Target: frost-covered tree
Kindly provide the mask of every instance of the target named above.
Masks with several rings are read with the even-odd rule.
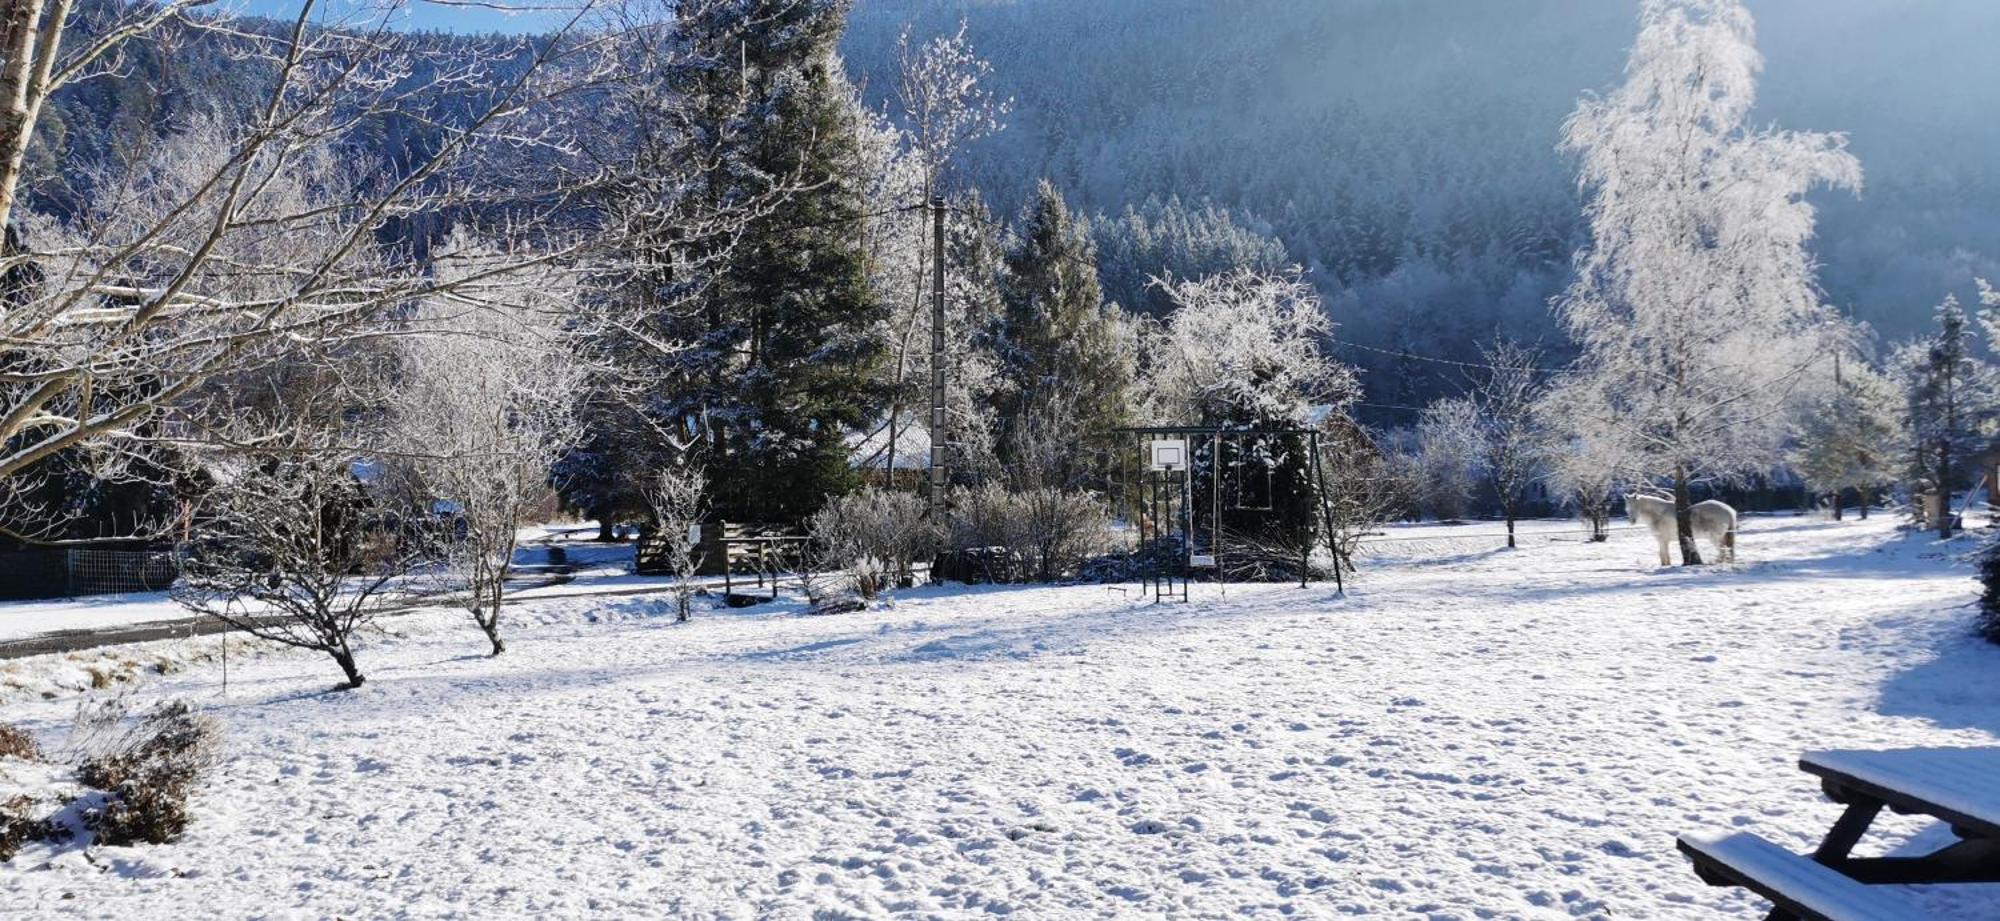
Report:
[[[902,126],[901,137],[906,147],[898,165],[914,175],[888,185],[908,203],[928,203],[944,194],[942,183],[955,155],[966,145],[1000,131],[1011,100],[998,99],[982,85],[992,69],[972,48],[962,21],[957,32],[920,43],[906,26],[897,43],[898,76],[895,99]],[[897,214],[885,242],[896,250],[891,257],[901,270],[887,274],[895,278],[897,304],[888,335],[893,353],[888,366],[890,402],[884,467],[892,487],[907,403],[922,401],[931,378],[932,303],[926,295],[934,281],[933,260],[935,223],[930,211],[888,207]],[[952,203],[962,213],[974,199],[959,194]],[[947,352],[952,334],[963,330],[945,330]]]
[[[1612,509],[1617,501],[1619,488],[1633,476],[1635,460],[1615,409],[1605,393],[1606,380],[1595,376],[1567,375],[1552,384],[1535,407],[1542,434],[1551,490],[1563,498],[1589,527],[1592,541],[1608,541]]]
[[[646,498],[651,510],[655,541],[675,581],[672,592],[675,604],[676,620],[684,622],[691,619],[693,600],[698,588],[696,577],[702,562],[703,552],[699,531],[707,517],[706,472],[683,455],[658,472],[646,492]]]
[[[421,304],[406,335],[399,338],[403,372],[389,398],[391,442],[399,456],[407,458],[422,500],[443,503],[453,524],[440,538],[441,572],[454,596],[486,637],[494,656],[506,649],[499,629],[502,598],[522,526],[548,492],[551,469],[579,436],[574,407],[585,376],[570,335],[568,318],[577,305],[573,286],[552,266],[531,274],[501,270],[519,258],[464,235],[455,237],[434,272],[457,282],[454,295]]]
[[[1328,411],[1343,412],[1360,394],[1354,371],[1327,353],[1321,344],[1333,329],[1318,295],[1297,269],[1267,274],[1241,269],[1199,279],[1160,282],[1174,309],[1145,339],[1147,410],[1161,423],[1301,428]]]
[[[1888,377],[1857,361],[1841,361],[1832,378],[1805,395],[1795,428],[1790,463],[1811,491],[1828,496],[1835,521],[1843,517],[1843,494],[1850,491],[1860,494],[1862,518],[1867,518],[1875,491],[1895,482],[1902,467],[1905,397]]]
[[[1701,563],[1690,522],[1691,483],[1702,478],[1745,476],[1775,464],[1787,426],[1782,412],[1804,371],[1823,355],[1829,316],[1819,297],[1809,250],[1816,214],[1804,194],[1817,186],[1859,187],[1862,171],[1839,135],[1751,128],[1748,123],[1761,64],[1750,14],[1738,0],[1647,0],[1623,84],[1604,96],[1586,97],[1565,125],[1563,148],[1579,156],[1591,239],[1577,258],[1577,278],[1560,303],[1560,316],[1583,351],[1581,367],[1601,380],[1642,472],[1672,483],[1685,565]]]
[[[717,512],[742,520],[798,520],[857,481],[848,459],[847,435],[873,421],[881,409],[882,322],[887,308],[870,284],[867,227],[870,173],[864,143],[869,120],[844,75],[837,52],[849,0],[805,0],[783,3],[702,0],[672,4],[672,27],[657,91],[640,100],[667,107],[671,117],[645,125],[668,141],[645,161],[666,179],[664,190],[640,182],[630,218],[642,258],[630,286],[643,319],[622,329],[650,355],[647,393],[640,395],[640,411],[664,433],[697,428]],[[737,229],[719,239],[683,240],[674,217],[686,210],[705,213],[747,212]],[[669,208],[659,234],[646,235],[653,198],[695,202],[686,209]]]
[[[1236,429],[1310,430],[1322,420],[1343,419],[1360,392],[1353,370],[1325,352],[1322,343],[1333,327],[1316,293],[1297,268],[1268,274],[1240,269],[1197,280],[1159,281],[1174,308],[1163,323],[1149,323],[1144,342],[1147,412],[1157,423],[1202,425]],[[1219,497],[1227,493],[1220,521],[1210,525],[1213,503],[1193,507],[1197,532],[1216,527],[1238,539],[1273,548],[1293,548],[1281,556],[1294,561],[1309,548],[1324,519],[1315,484],[1310,438],[1299,434],[1222,437],[1197,448],[1194,475],[1199,482],[1214,477]]]
[[[175,601],[194,613],[213,617],[257,638],[328,655],[342,671],[346,688],[357,688],[365,681],[356,659],[356,636],[399,601],[397,590],[421,554],[416,542],[400,540],[380,507],[378,492],[362,480],[364,434],[353,424],[353,409],[364,395],[346,384],[367,367],[317,364],[308,371],[294,371],[280,391],[229,416],[212,435],[227,448],[206,448],[199,455],[210,486],[200,503],[183,550],[182,577],[172,590]]]
[[[37,284],[0,309],[0,489],[39,462],[81,448],[104,455],[139,453],[217,424],[211,412],[232,378],[306,352],[380,334],[382,317],[438,290],[413,260],[391,258],[380,244],[394,237],[421,251],[421,230],[442,215],[495,209],[531,219],[567,196],[575,178],[539,168],[564,155],[574,137],[550,119],[554,100],[605,76],[597,45],[578,42],[574,33],[495,40],[480,53],[453,58],[436,47],[385,37],[399,5],[301,6],[287,26],[252,25],[201,2],[77,4],[64,0],[9,0],[0,88],[0,225],[34,224],[51,231],[29,252],[5,253],[8,270],[31,258],[43,267]],[[187,62],[198,48],[241,69],[225,89],[204,85],[164,139],[144,122],[105,130],[51,119],[64,96],[90,96],[92,86],[141,82],[119,76],[139,57]],[[395,126],[421,125],[424,136],[379,159],[359,154]],[[118,136],[100,145],[102,157],[48,157],[65,135]],[[503,149],[522,158],[514,171],[481,169]],[[35,217],[30,206],[64,205],[60,219]]]
[[[1483,350],[1484,368],[1471,396],[1477,408],[1485,449],[1484,464],[1505,520],[1509,547],[1516,547],[1515,524],[1530,487],[1542,477],[1548,442],[1541,429],[1536,409],[1543,393],[1543,375],[1540,352],[1504,340]]]
[[[1425,409],[1416,429],[1419,457],[1424,478],[1424,493],[1437,520],[1446,521],[1461,518],[1469,509],[1489,452],[1485,430],[1477,402],[1465,397],[1442,398]]]

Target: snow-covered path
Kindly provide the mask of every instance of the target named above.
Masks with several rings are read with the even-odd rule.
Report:
[[[843,917],[1347,915],[1448,918],[1760,918],[1764,907],[1739,892],[1702,887],[1672,847],[1677,831],[1737,824],[1805,850],[1838,814],[1793,762],[1804,748],[1995,743],[2000,726],[2000,653],[1964,635],[1973,583],[1929,542],[1870,524],[1758,518],[1743,536],[1743,566],[1692,573],[1651,569],[1649,542],[1562,543],[1377,567],[1343,600],[1324,588],[1195,586],[1195,605],[1153,607],[1102,586],[911,592],[891,609],[840,617],[716,614],[686,626],[667,623],[652,600],[548,602],[497,661],[474,656],[476,634],[445,619],[362,652],[371,683],[357,693],[325,694],[327,663],[281,654],[233,665],[227,697],[209,666],[151,681],[142,695],[194,695],[228,724],[230,754],[184,843],[147,849],[29,850],[0,870],[0,914],[154,917]],[[1945,918],[2000,915],[2000,886],[1924,893]],[[55,742],[74,700],[0,707]],[[1938,832],[1905,818],[1890,826],[1930,842]]]

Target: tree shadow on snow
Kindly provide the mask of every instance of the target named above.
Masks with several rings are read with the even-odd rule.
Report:
[[[1930,621],[1913,629],[1897,617],[1877,624],[1874,628],[1887,630],[1910,629],[1907,641],[1915,648],[1933,653],[1926,659],[1896,674],[1881,686],[1876,710],[1883,715],[1921,718],[1947,729],[1973,729],[2000,736],[2000,685],[1992,677],[2000,672],[2000,647],[1983,640],[1973,632],[1969,615]]]

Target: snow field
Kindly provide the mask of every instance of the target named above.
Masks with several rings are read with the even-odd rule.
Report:
[[[1738,826],[1808,849],[1839,812],[1792,763],[1805,748],[1997,743],[2000,654],[1965,635],[1973,582],[1935,543],[1873,523],[1750,518],[1737,568],[1654,570],[1650,540],[1624,535],[1606,545],[1565,542],[1374,566],[1344,600],[1322,587],[1196,585],[1191,606],[1152,606],[1106,586],[917,590],[866,614],[810,619],[790,608],[671,624],[657,599],[554,600],[521,609],[506,657],[481,658],[471,625],[425,614],[361,652],[367,687],[334,694],[331,663],[286,652],[234,662],[226,697],[210,663],[139,682],[141,696],[193,696],[227,725],[229,753],[182,843],[154,848],[30,849],[0,870],[0,904],[28,916],[223,917],[1088,917],[1761,918],[1765,907],[1741,892],[1703,887],[1672,847],[1678,831]],[[57,742],[76,698],[10,701],[0,713]],[[2000,892],[1965,887],[1921,896],[1945,918],[2000,914]],[[1888,823],[1922,847],[1940,833],[1911,818]]]

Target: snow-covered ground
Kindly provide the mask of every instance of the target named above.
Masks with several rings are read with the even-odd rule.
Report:
[[[1761,918],[1764,907],[1741,891],[1703,887],[1673,849],[1677,831],[1738,825],[1804,851],[1838,815],[1793,761],[1806,748],[1997,743],[2000,654],[1967,636],[1972,580],[1935,542],[1872,523],[1753,518],[1742,537],[1742,565],[1696,572],[1654,569],[1651,542],[1627,533],[1607,545],[1555,540],[1378,563],[1343,600],[1324,587],[1195,585],[1190,606],[1155,606],[1106,586],[918,590],[869,613],[813,619],[786,607],[670,623],[656,599],[555,599],[518,607],[506,657],[482,658],[476,631],[445,613],[412,615],[362,651],[363,690],[330,694],[331,663],[289,652],[236,659],[225,691],[212,661],[137,679],[138,696],[192,696],[227,724],[229,752],[181,844],[133,849],[30,849],[0,870],[0,903],[10,916],[210,917],[920,917],[1339,916],[1462,918]],[[0,703],[0,714],[58,744],[77,695]],[[2000,887],[1922,892],[1943,918],[2000,915]],[[1884,847],[1934,842],[1939,831],[1898,818]],[[64,668],[28,659],[7,669]]]

